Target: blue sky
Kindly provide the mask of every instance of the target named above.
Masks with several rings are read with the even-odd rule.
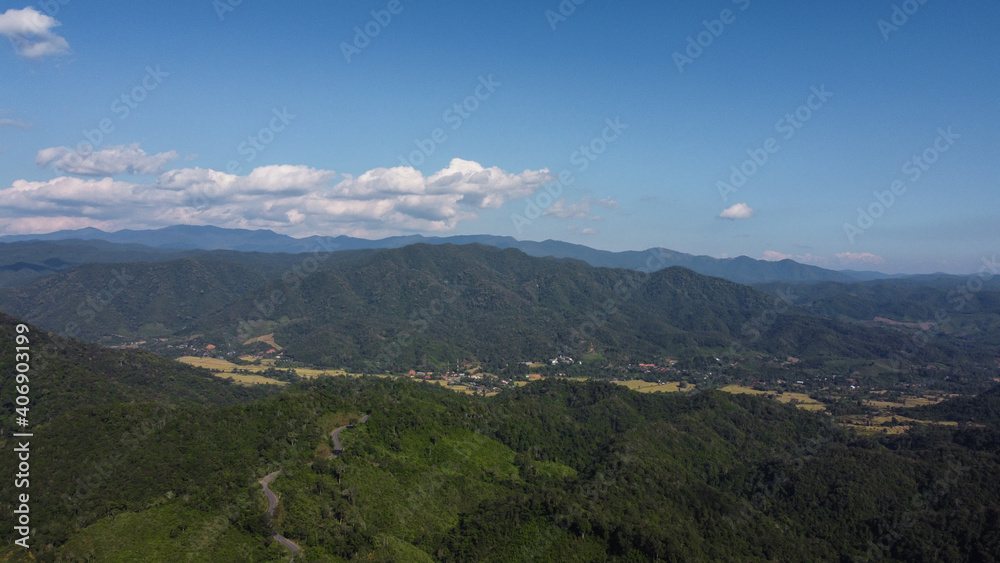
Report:
[[[180,1],[165,3],[48,0],[33,4],[0,2],[0,116],[0,234],[45,232],[66,228],[153,228],[180,223],[268,229],[293,235],[494,234],[534,240],[559,239],[617,251],[658,246],[695,254],[796,260],[827,267],[906,272],[974,272],[998,251],[1000,144],[999,4],[995,2],[893,1],[804,2],[745,0],[659,2],[557,1],[539,2],[382,0],[351,2]]]

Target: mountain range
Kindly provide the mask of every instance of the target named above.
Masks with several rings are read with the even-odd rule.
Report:
[[[653,248],[642,251],[612,252],[559,241],[521,241],[511,237],[487,235],[467,235],[443,237],[425,237],[421,235],[398,236],[375,240],[362,239],[345,236],[295,238],[265,230],[226,229],[212,226],[185,226],[180,225],[153,230],[125,230],[106,232],[93,228],[64,231],[38,235],[0,235],[0,243],[32,241],[53,241],[86,240],[145,246],[163,250],[232,250],[244,252],[293,253],[398,248],[418,243],[435,244],[480,244],[502,248],[515,248],[531,256],[541,257],[574,258],[599,267],[623,268],[644,271],[672,266],[681,266],[702,274],[718,277],[745,284],[773,282],[807,282],[824,281],[849,282],[895,277],[877,272],[836,271],[799,263],[791,260],[771,261],[758,260],[743,256],[724,259],[693,255],[662,248]]]

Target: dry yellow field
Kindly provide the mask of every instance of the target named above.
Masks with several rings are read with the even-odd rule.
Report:
[[[865,401],[865,404],[876,408],[885,409],[889,408],[910,407],[920,406],[940,403],[944,399],[931,399],[912,397],[903,397],[904,402],[882,401],[875,401],[871,400]]]
[[[208,369],[227,370],[237,369],[241,367],[226,360],[213,358],[196,357],[190,356],[179,357],[177,361],[191,365],[196,367],[200,367]]]
[[[892,435],[903,434],[909,431],[910,427],[906,426],[885,427],[879,426],[848,425],[852,428],[864,434],[887,434]]]
[[[680,389],[678,382],[669,382],[662,384],[648,382],[640,380],[632,380],[628,381],[617,381],[616,383],[632,390],[645,393],[668,392],[669,393],[683,391]],[[694,386],[690,385],[683,390],[684,392],[694,390]]]
[[[795,406],[804,410],[817,411],[825,410],[825,406],[803,393],[787,392],[780,394],[775,394],[775,398],[780,401],[785,403],[789,403],[793,400],[797,401]],[[750,388],[734,385],[730,385],[720,388],[721,391],[736,394],[766,395],[771,393]]]
[[[254,343],[261,342],[267,344],[274,348],[276,350],[282,350],[282,347],[274,342],[274,333],[269,334],[254,338],[247,341],[242,344],[247,345]]]
[[[750,388],[734,385],[729,385],[724,387],[719,388],[719,390],[730,393],[737,394],[765,395],[769,392],[761,391]]]
[[[340,369],[325,369],[302,368],[296,368],[296,372],[299,376],[310,379],[322,376],[332,376],[349,375],[354,376],[358,374],[350,374]]]
[[[872,417],[873,424],[880,425],[887,422],[891,422],[895,418],[897,422],[905,424],[918,423],[930,423],[945,426],[953,426],[957,427],[958,423],[954,421],[924,421],[902,416],[882,415],[884,416],[876,416]]]
[[[214,374],[242,383],[255,384],[264,383],[286,385],[287,383],[264,377],[235,373],[236,369],[259,373],[275,366],[276,361],[272,359],[261,360],[261,365],[238,365],[222,359],[186,356],[177,359],[179,361],[194,366],[223,372]],[[361,376],[358,374],[351,374],[339,369],[296,368],[297,375],[310,379],[322,376]],[[253,361],[254,357],[243,357],[248,361]]]
[[[433,385],[439,385],[456,392],[468,394],[479,394],[464,385],[448,385],[448,382],[444,380],[426,380],[425,383]],[[488,392],[485,396],[493,396],[499,394],[496,392]]]
[[[258,372],[265,371],[274,364],[274,360],[263,360],[261,365],[238,365],[223,359],[185,356],[177,359],[180,362],[195,366],[215,370],[232,371],[239,369],[254,372]],[[264,362],[271,362],[265,365]]]
[[[223,372],[221,373],[214,373],[213,375],[222,378],[229,379],[237,383],[245,385],[253,385],[266,384],[284,386],[289,383],[260,376],[239,374]]]

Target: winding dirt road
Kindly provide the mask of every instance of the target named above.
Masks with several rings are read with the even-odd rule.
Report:
[[[268,484],[282,471],[278,470],[266,476],[259,481],[262,486],[268,501],[268,514],[273,517],[278,504],[278,499],[275,493],[269,489]],[[277,541],[289,549],[294,553],[302,549],[295,543],[276,532],[272,535]]]
[[[259,480],[268,501],[268,514],[273,517],[278,504],[278,496],[271,490],[268,485],[275,477],[281,473],[281,469],[267,475]],[[331,433],[331,437],[334,443],[334,449],[330,458],[337,458],[343,450],[339,440],[339,433],[346,429],[354,427],[354,425],[348,425],[336,429]],[[272,535],[277,541],[289,549],[294,553],[300,551],[300,546],[276,532]],[[360,419],[359,424],[366,423],[370,415],[365,415]]]
[[[336,458],[342,453],[343,449],[339,440],[339,435],[341,431],[352,427],[355,425],[346,425],[348,426],[343,426],[336,429],[331,433],[331,438],[334,444],[333,452],[328,459]],[[359,424],[366,423],[370,415],[365,415],[360,419]]]

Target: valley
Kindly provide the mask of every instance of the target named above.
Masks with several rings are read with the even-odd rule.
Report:
[[[936,308],[947,307],[952,278],[748,286],[671,266],[651,272],[597,267],[574,260],[532,257],[510,248],[420,244],[396,249],[337,252],[303,270],[305,256],[221,253],[128,262],[88,263],[0,288],[1,333],[23,319],[31,324],[38,356],[36,421],[46,444],[38,449],[39,484],[32,556],[38,559],[170,560],[168,553],[184,553],[188,561],[366,560],[456,561],[530,558],[573,561],[672,559],[829,560],[829,553],[856,559],[907,558],[914,553],[987,553],[997,548],[991,516],[999,510],[993,475],[1000,465],[997,322],[998,290],[986,284],[943,324],[925,324]],[[896,534],[898,515],[913,513],[912,528]],[[9,380],[11,351],[2,349],[0,368]],[[10,447],[11,422],[3,422],[0,447]],[[984,522],[965,544],[956,539],[975,522]]]

